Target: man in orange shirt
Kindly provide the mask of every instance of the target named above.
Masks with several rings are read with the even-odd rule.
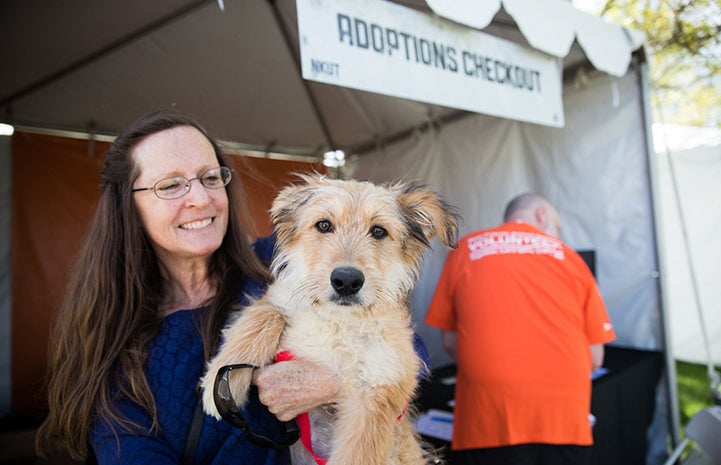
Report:
[[[475,464],[589,464],[592,439],[590,420],[591,372],[602,365],[604,343],[614,340],[615,335],[593,275],[581,257],[560,240],[560,217],[555,208],[543,197],[532,193],[518,196],[507,205],[503,225],[466,235],[448,256],[426,318],[427,323],[442,330],[443,346],[456,360],[458,366],[452,447],[454,465]]]

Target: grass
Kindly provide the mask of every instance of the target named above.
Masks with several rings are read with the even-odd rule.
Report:
[[[676,361],[677,381],[681,425],[684,427],[692,416],[700,410],[716,403],[710,387],[710,380],[707,371],[707,366],[702,364],[698,364],[680,361]],[[721,372],[721,367],[716,366],[716,370]]]

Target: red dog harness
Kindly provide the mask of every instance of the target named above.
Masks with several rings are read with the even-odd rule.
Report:
[[[314,453],[312,447],[310,423],[308,413],[301,413],[296,419],[300,430],[300,438],[305,448],[314,459],[318,465],[326,465],[328,459],[321,457]],[[293,360],[297,357],[290,351],[286,350],[277,354],[275,358],[276,362],[288,361]]]
[[[300,430],[300,438],[304,446],[308,452],[314,459],[318,465],[326,465],[328,459],[319,456],[312,450],[311,431],[308,412],[304,412],[297,416],[296,420]],[[287,350],[277,354],[275,358],[275,362],[289,361],[297,358],[295,356],[291,351]],[[405,408],[397,418],[398,422],[404,415],[408,408],[408,404],[406,404]]]

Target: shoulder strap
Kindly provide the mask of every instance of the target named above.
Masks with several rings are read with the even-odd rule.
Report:
[[[192,464],[194,458],[203,424],[204,414],[201,403],[201,399],[198,395],[195,406],[190,426],[186,438],[182,454],[178,465],[188,465]]]

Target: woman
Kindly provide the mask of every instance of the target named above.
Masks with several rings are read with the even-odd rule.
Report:
[[[159,112],[140,119],[118,137],[106,154],[99,204],[70,282],[51,343],[48,392],[49,415],[38,432],[37,443],[40,455],[61,447],[77,460],[95,456],[99,463],[162,464],[179,463],[197,400],[196,387],[205,365],[219,343],[220,332],[231,312],[263,289],[269,278],[264,262],[270,259],[272,245],[252,249],[246,232],[249,216],[240,182],[234,179],[226,156],[198,123],[180,114]],[[333,374],[304,361],[275,364],[255,374],[259,394],[252,398],[245,412],[252,429],[272,438],[282,435],[281,422],[332,399],[338,386]],[[239,429],[205,415],[192,463],[287,464],[287,450],[268,448],[251,444]]]

